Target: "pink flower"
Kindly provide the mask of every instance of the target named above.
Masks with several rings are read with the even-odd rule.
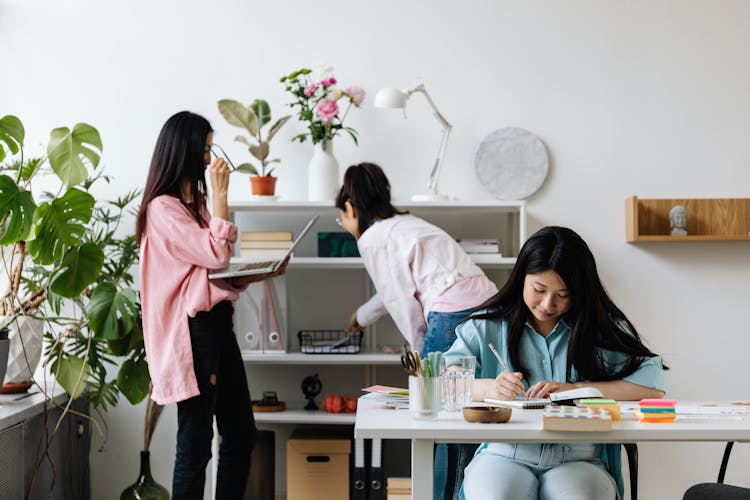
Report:
[[[332,100],[328,99],[322,99],[317,105],[315,109],[316,113],[323,123],[330,124],[331,119],[338,114],[339,108],[336,102]]]
[[[308,86],[307,86],[304,91],[304,95],[309,98],[310,97],[314,94],[317,88],[317,84],[312,84]]]
[[[355,86],[351,86],[346,89],[346,93],[350,98],[353,104],[358,107],[361,105],[365,98],[366,93],[362,88]]]
[[[337,80],[333,77],[329,77],[331,78],[321,80],[318,84],[324,87],[336,84]]]

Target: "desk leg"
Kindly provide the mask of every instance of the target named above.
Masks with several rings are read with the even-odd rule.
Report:
[[[433,469],[434,455],[433,451],[434,443],[432,440],[426,440],[412,439],[411,453],[412,487],[412,500],[433,500]]]

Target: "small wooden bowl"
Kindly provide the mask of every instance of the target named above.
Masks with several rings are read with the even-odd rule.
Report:
[[[510,420],[512,409],[507,407],[464,407],[462,411],[465,420],[470,422],[487,423],[505,423]]]

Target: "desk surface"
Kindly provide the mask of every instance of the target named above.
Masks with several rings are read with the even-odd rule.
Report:
[[[555,432],[542,430],[542,410],[513,409],[510,421],[504,424],[491,424],[471,423],[464,420],[461,412],[441,412],[436,420],[417,420],[412,418],[408,410],[395,410],[386,408],[382,401],[364,397],[359,399],[354,432],[356,438],[412,439],[442,442],[482,442],[497,441],[520,442],[583,442],[614,443],[660,441],[750,441],[750,415],[740,416],[708,416],[701,420],[689,420],[672,423],[641,423],[629,415],[623,415],[623,421],[614,422],[614,430],[606,432]]]

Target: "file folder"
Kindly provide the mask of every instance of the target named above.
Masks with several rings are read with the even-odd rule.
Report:
[[[386,496],[383,469],[382,466],[382,439],[378,438],[371,439],[371,459],[369,473],[369,500],[385,500]]]
[[[354,469],[352,475],[352,483],[351,496],[352,500],[367,500],[368,490],[368,483],[367,470],[365,462],[365,444],[364,439],[358,438],[354,440]]]

